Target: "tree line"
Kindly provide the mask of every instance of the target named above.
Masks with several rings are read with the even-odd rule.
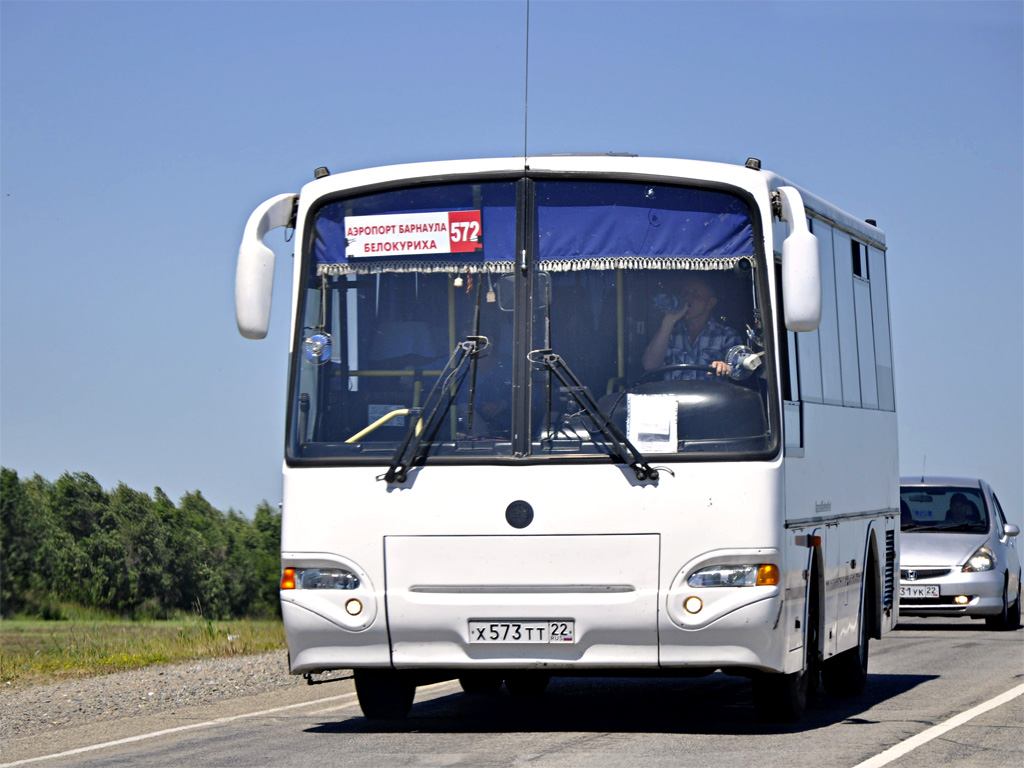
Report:
[[[274,616],[279,612],[278,596],[281,513],[262,501],[251,520],[230,509],[226,514],[214,508],[198,491],[186,493],[176,506],[158,487],[151,496],[121,484],[108,493],[88,473],[65,473],[53,483],[37,475],[22,480],[14,470],[3,468],[0,484],[0,611],[5,616],[20,614],[59,618],[60,605],[75,604],[133,618],[163,618],[187,612],[213,619]]]

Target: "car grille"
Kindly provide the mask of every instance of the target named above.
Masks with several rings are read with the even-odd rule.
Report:
[[[918,581],[923,579],[938,578],[948,574],[953,570],[950,568],[924,568],[922,569],[901,569],[900,574],[901,580],[906,581]],[[908,574],[912,571],[917,575],[912,580]]]

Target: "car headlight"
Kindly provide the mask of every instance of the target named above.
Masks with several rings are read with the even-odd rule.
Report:
[[[343,568],[285,568],[282,576],[281,589],[332,589],[351,590],[360,587],[359,576],[347,569]]]
[[[703,568],[690,576],[687,583],[692,587],[726,587],[765,586],[778,585],[780,578],[777,566],[770,564],[754,564],[750,565],[719,565]]]
[[[963,567],[963,572],[980,572],[989,571],[995,568],[996,564],[996,557],[988,547],[982,546],[971,556]]]

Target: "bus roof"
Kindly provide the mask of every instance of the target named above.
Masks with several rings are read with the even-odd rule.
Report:
[[[513,157],[420,162],[354,170],[325,176],[309,183],[302,189],[302,196],[316,197],[334,191],[403,181],[485,173],[513,174],[527,170],[534,173],[624,174],[641,178],[687,181],[712,181],[740,187],[759,197],[771,192],[781,186],[791,186],[798,189],[810,214],[833,225],[872,246],[885,250],[885,234],[880,228],[839,208],[800,186],[773,172],[745,165],[686,159],[641,157],[624,153],[580,154],[535,155]]]

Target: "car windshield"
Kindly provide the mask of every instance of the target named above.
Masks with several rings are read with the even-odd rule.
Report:
[[[750,207],[740,197],[716,190],[602,181],[501,179],[417,186],[328,200],[313,211],[305,243],[289,429],[289,460],[374,462],[399,468],[437,457],[475,461],[525,457],[607,456],[629,464],[636,455],[613,436],[609,422],[643,453],[762,458],[774,445],[764,327],[766,280]],[[730,353],[741,376],[716,376],[709,366]],[[689,312],[702,321],[700,336],[684,338],[682,315]],[[655,353],[644,355],[667,317],[676,323]],[[570,371],[575,383],[568,386],[555,369]]]
[[[988,513],[980,489],[967,487],[905,486],[901,489],[901,532],[953,533],[986,533],[989,527]]]

